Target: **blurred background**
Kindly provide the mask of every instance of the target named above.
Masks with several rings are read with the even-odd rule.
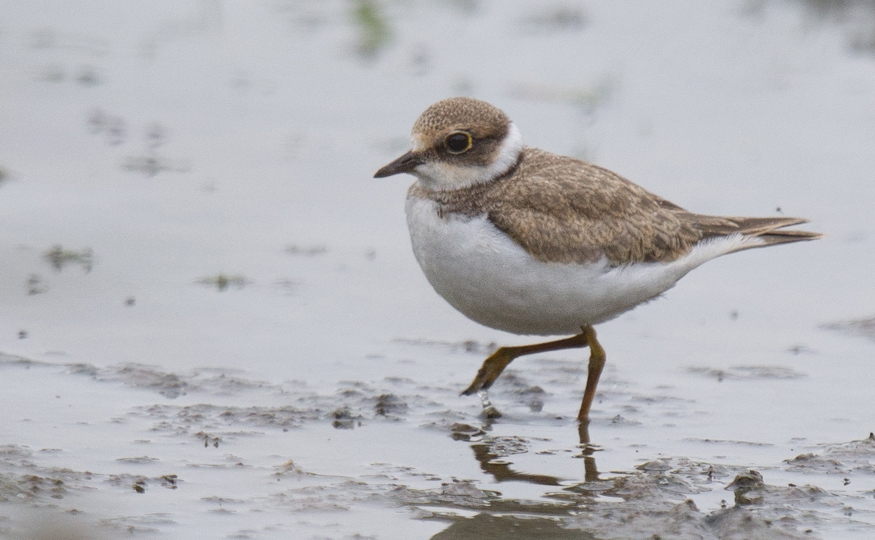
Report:
[[[734,255],[699,268],[662,299],[599,327],[609,366],[593,426],[603,470],[632,470],[640,460],[672,454],[777,470],[803,446],[861,439],[873,429],[871,398],[875,327],[875,224],[875,2],[865,0],[591,1],[405,0],[130,1],[0,1],[0,410],[0,514],[20,505],[77,508],[109,531],[144,530],[175,536],[199,531],[241,537],[426,537],[447,527],[447,520],[422,520],[410,499],[368,507],[379,490],[369,477],[411,467],[423,475],[394,476],[394,483],[426,490],[416,482],[461,479],[485,489],[496,481],[448,431],[455,421],[476,423],[479,402],[458,396],[492,346],[531,341],[478,326],[457,313],[431,290],[411,254],[403,210],[409,178],[372,179],[375,170],[408,149],[410,126],[423,109],[439,99],[462,94],[490,101],[514,119],[527,144],[595,162],[692,211],[711,214],[803,216],[828,237],[818,242]],[[517,387],[540,390],[541,408],[531,407],[509,383],[493,392],[509,437],[524,434],[563,448],[577,448],[572,419],[585,373],[574,351],[514,364]],[[327,476],[309,504],[274,485],[288,471]],[[580,462],[526,449],[530,467],[566,480],[578,474]],[[501,484],[507,498],[538,499],[529,481]],[[166,479],[200,463],[186,496]],[[751,440],[761,447],[702,447],[702,440]],[[210,519],[230,498],[242,501],[222,524]],[[722,492],[696,500],[702,512],[719,510]],[[347,513],[322,519],[329,491]],[[370,486],[368,494],[335,486],[352,479]],[[848,498],[875,488],[870,480],[846,489]],[[55,479],[70,487],[56,499],[46,499]],[[144,499],[135,482],[165,487]],[[823,518],[850,535],[856,525]],[[25,482],[26,476],[45,479],[42,491]]]

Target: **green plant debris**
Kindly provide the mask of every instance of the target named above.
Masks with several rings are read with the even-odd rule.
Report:
[[[390,26],[380,5],[376,0],[353,0],[352,18],[359,31],[358,51],[362,56],[373,57],[383,48],[387,45],[390,39],[391,31]]]
[[[31,274],[27,281],[27,285],[28,295],[34,295],[43,293],[47,291],[47,287],[40,276],[37,274]]]
[[[226,291],[231,285],[237,288],[241,288],[251,282],[241,275],[228,275],[221,273],[214,276],[210,276],[202,278],[196,281],[200,284],[216,287],[220,291]]]
[[[301,246],[292,244],[286,247],[285,251],[290,255],[311,256],[321,255],[328,252],[328,248],[323,245]]]
[[[567,6],[561,5],[551,7],[546,9],[542,12],[524,19],[523,22],[524,27],[531,31],[547,31],[552,32],[565,30],[568,31],[577,31],[582,29],[586,26],[587,18],[585,13],[582,8],[575,6]]]
[[[89,248],[85,248],[79,251],[71,250],[65,250],[62,245],[58,244],[49,250],[44,254],[45,258],[55,270],[60,271],[69,264],[77,264],[81,265],[86,273],[90,272],[93,266],[93,251]]]
[[[845,321],[834,322],[822,325],[825,329],[838,331],[846,334],[867,337],[871,339],[875,339],[875,316],[871,317]]]
[[[153,156],[140,156],[138,157],[128,157],[124,163],[123,168],[129,171],[142,173],[149,177],[153,177],[162,172],[167,171],[182,173],[190,171],[189,167],[183,163],[173,163],[167,160]]]
[[[102,80],[96,69],[90,66],[83,66],[75,81],[84,86],[94,86],[100,84]]]

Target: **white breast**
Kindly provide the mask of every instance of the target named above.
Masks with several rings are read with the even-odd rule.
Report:
[[[684,257],[671,263],[643,263],[613,268],[604,260],[589,264],[545,263],[532,258],[524,249],[490,223],[485,216],[470,218],[458,215],[439,217],[436,203],[428,199],[409,197],[406,204],[407,218],[414,253],[427,278],[436,291],[455,308],[473,320],[490,327],[519,334],[566,335],[579,333],[582,325],[603,322],[655,297],[670,288],[684,275],[707,260],[738,249],[747,243],[761,240],[735,235],[700,244]]]

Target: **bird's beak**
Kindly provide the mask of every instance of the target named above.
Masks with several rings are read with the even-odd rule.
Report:
[[[379,169],[374,175],[375,178],[381,178],[390,176],[401,173],[411,173],[416,167],[422,163],[418,156],[414,155],[412,151],[409,151],[387,165]]]

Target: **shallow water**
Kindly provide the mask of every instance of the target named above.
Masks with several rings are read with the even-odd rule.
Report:
[[[550,3],[466,1],[420,2],[277,2],[66,3],[47,1],[0,5],[0,283],[0,536],[18,538],[149,536],[267,538],[871,538],[875,525],[875,408],[870,387],[875,375],[872,202],[875,198],[875,9],[870,2],[672,2]],[[484,419],[477,398],[459,397],[492,347],[532,341],[483,328],[455,312],[430,289],[411,255],[402,206],[409,178],[371,179],[373,171],[407,149],[406,135],[417,115],[431,102],[457,93],[487,99],[511,115],[529,144],[595,161],[687,208],[713,214],[804,216],[828,237],[817,242],[738,254],[704,265],[662,298],[597,328],[609,356],[588,433],[579,433],[574,418],[585,378],[585,358],[577,350],[518,359],[489,393],[502,418]]]

